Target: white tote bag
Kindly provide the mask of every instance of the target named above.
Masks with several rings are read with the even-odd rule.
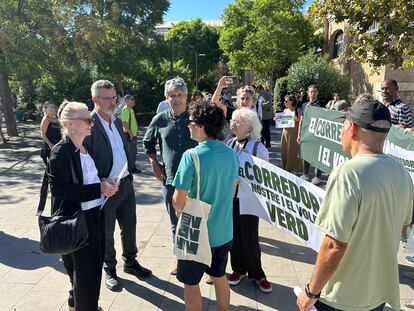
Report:
[[[174,242],[174,249],[173,251],[177,258],[183,260],[190,260],[202,263],[210,267],[212,258],[208,235],[207,222],[208,216],[210,212],[211,205],[200,200],[200,163],[198,155],[194,149],[189,149],[195,165],[197,184],[197,193],[196,200],[188,197],[184,208],[178,220]]]

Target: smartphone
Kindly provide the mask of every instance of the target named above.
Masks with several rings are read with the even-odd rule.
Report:
[[[226,85],[232,85],[234,82],[232,77],[226,77],[225,82]]]

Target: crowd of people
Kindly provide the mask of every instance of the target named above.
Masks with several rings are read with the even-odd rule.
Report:
[[[165,82],[165,100],[159,104],[156,114],[147,128],[142,143],[154,176],[159,181],[170,225],[172,245],[177,234],[177,225],[186,205],[187,197],[196,198],[198,190],[201,200],[212,206],[207,220],[208,236],[212,258],[211,265],[176,258],[170,265],[169,272],[184,284],[184,299],[187,310],[201,310],[201,296],[199,284],[204,277],[205,282],[214,284],[218,310],[229,310],[231,286],[236,286],[247,277],[265,294],[273,290],[262,267],[259,240],[259,220],[257,216],[240,214],[239,183],[239,156],[244,152],[268,162],[271,143],[270,127],[274,116],[271,94],[262,87],[243,86],[238,89],[236,104],[232,105],[232,93],[226,90],[226,77],[221,77],[211,100],[196,90],[187,104],[188,89],[184,79],[177,77]],[[397,253],[403,227],[411,223],[413,204],[413,186],[409,174],[401,165],[382,153],[385,138],[391,126],[412,128],[411,112],[398,96],[398,83],[393,80],[385,80],[381,87],[384,105],[368,95],[360,96],[351,107],[336,94],[325,108],[346,111],[346,118],[342,132],[342,146],[352,159],[334,169],[328,181],[325,198],[316,222],[324,237],[311,279],[296,302],[300,310],[307,311],[314,304],[318,310],[382,310],[386,302],[395,307],[399,306]],[[117,221],[121,231],[123,271],[140,278],[150,277],[152,272],[137,262],[136,229],[136,207],[133,174],[141,172],[135,165],[138,129],[134,111],[135,97],[129,94],[124,97],[125,103],[118,118],[115,114],[117,97],[114,85],[108,80],[97,80],[91,87],[92,113],[86,104],[64,101],[57,110],[52,102],[45,102],[40,130],[44,143],[41,153],[50,182],[53,201],[52,214],[69,215],[81,208],[88,219],[89,245],[62,258],[71,284],[68,301],[69,310],[102,310],[98,306],[102,269],[105,273],[105,287],[116,292],[121,285],[116,270],[114,231]],[[297,94],[289,94],[284,97],[285,112],[294,113],[294,127],[282,129],[281,140],[282,168],[309,181],[310,164],[300,158],[299,151],[303,115],[308,107],[322,107],[316,85],[311,85]],[[321,171],[316,168],[312,184],[320,184]],[[198,155],[200,168],[198,177],[192,151]],[[227,278],[225,273],[229,253],[232,272]],[[355,280],[354,275],[362,275],[360,282]]]

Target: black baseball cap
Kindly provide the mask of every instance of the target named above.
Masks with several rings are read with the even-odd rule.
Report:
[[[348,110],[346,114],[343,118],[345,118],[351,121],[360,127],[366,129],[373,131],[383,133],[388,133],[391,127],[391,116],[388,108],[380,102],[376,100],[372,99],[363,98],[356,101]],[[378,127],[371,125],[375,122],[381,120],[389,122],[389,127],[385,128]]]

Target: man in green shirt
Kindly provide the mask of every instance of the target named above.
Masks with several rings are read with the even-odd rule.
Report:
[[[122,110],[121,117],[122,122],[124,131],[126,133],[126,137],[128,142],[128,165],[131,173],[141,173],[141,171],[136,167],[137,143],[138,126],[133,108],[135,104],[135,97],[128,93],[125,97],[125,105]]]
[[[326,195],[315,223],[325,236],[321,244],[319,253],[310,282],[306,285],[305,290],[297,299],[297,305],[301,311],[307,311],[313,305],[320,311],[330,311],[341,310],[354,311],[383,310],[385,303],[390,304],[393,309],[400,310],[398,265],[397,256],[402,228],[411,222],[413,194],[413,184],[407,170],[399,163],[382,153],[384,141],[391,126],[391,117],[387,108],[379,102],[366,96],[361,96],[347,112],[342,132],[343,150],[353,156],[351,160],[336,167],[329,178]]]
[[[162,193],[170,219],[172,235],[174,237],[178,219],[175,214],[175,211],[172,205],[172,198],[175,188],[172,184],[177,170],[183,154],[186,150],[196,146],[197,142],[191,139],[188,127],[187,97],[188,93],[187,85],[182,78],[177,77],[166,82],[165,87],[165,96],[171,108],[157,114],[152,120],[148,127],[143,139],[143,146],[145,151],[149,158],[153,173],[156,179],[162,182]],[[162,165],[158,160],[156,154],[156,142],[160,142]],[[170,268],[170,274],[176,274],[178,262],[174,261]]]

